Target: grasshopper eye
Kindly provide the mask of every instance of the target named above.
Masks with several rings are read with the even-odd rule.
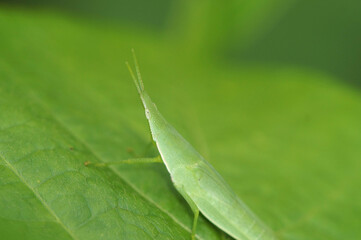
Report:
[[[147,119],[150,119],[151,115],[149,110],[147,108],[145,111]]]

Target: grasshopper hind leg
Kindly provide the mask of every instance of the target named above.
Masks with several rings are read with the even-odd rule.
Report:
[[[178,185],[173,182],[174,186],[183,197],[186,201],[190,207],[194,215],[193,219],[193,223],[191,233],[191,240],[195,240],[196,238],[196,230],[198,221],[199,213],[200,212],[199,209],[189,195],[184,191],[183,187]]]
[[[194,216],[192,230],[191,236],[191,240],[195,240],[196,230],[198,220],[199,214],[199,210],[198,208],[195,210],[193,210]]]

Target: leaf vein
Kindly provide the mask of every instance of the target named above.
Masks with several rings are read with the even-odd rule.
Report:
[[[36,197],[48,211],[56,220],[63,228],[69,235],[71,238],[76,239],[77,239],[71,231],[60,219],[57,215],[50,207],[46,202],[34,188],[28,184],[22,176],[17,171],[14,167],[5,157],[0,154],[0,158],[6,163],[8,167],[28,188],[29,189],[33,192]]]

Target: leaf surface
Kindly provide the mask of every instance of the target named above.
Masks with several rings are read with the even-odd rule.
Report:
[[[142,153],[150,138],[141,104],[123,62],[130,59],[130,48],[135,47],[138,53],[146,86],[160,110],[173,126],[190,141],[222,175],[246,204],[283,239],[358,239],[361,235],[358,225],[361,199],[359,188],[361,181],[359,176],[361,148],[361,98],[359,93],[336,83],[332,78],[313,72],[294,69],[268,69],[264,67],[226,67],[203,63],[195,65],[178,49],[156,36],[122,29],[105,29],[88,25],[78,20],[43,13],[0,10],[0,93],[0,235],[13,239],[91,239],[188,239],[192,218],[191,210],[173,187],[168,173],[163,165],[113,167],[97,169],[84,167],[84,161],[103,162],[130,158],[129,147],[138,154]],[[205,219],[201,219],[198,234],[201,239],[220,239],[220,231]]]

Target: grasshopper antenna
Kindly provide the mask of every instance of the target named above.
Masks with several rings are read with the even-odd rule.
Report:
[[[136,78],[134,73],[128,61],[125,62],[125,63],[129,71],[134,83],[135,84],[137,89],[139,93],[140,94],[141,94],[141,90],[139,84],[139,83]]]
[[[134,48],[132,48],[132,51],[135,67],[138,79],[138,83],[140,87],[140,90],[143,91],[144,91],[144,87],[141,75],[139,66],[135,52]]]

